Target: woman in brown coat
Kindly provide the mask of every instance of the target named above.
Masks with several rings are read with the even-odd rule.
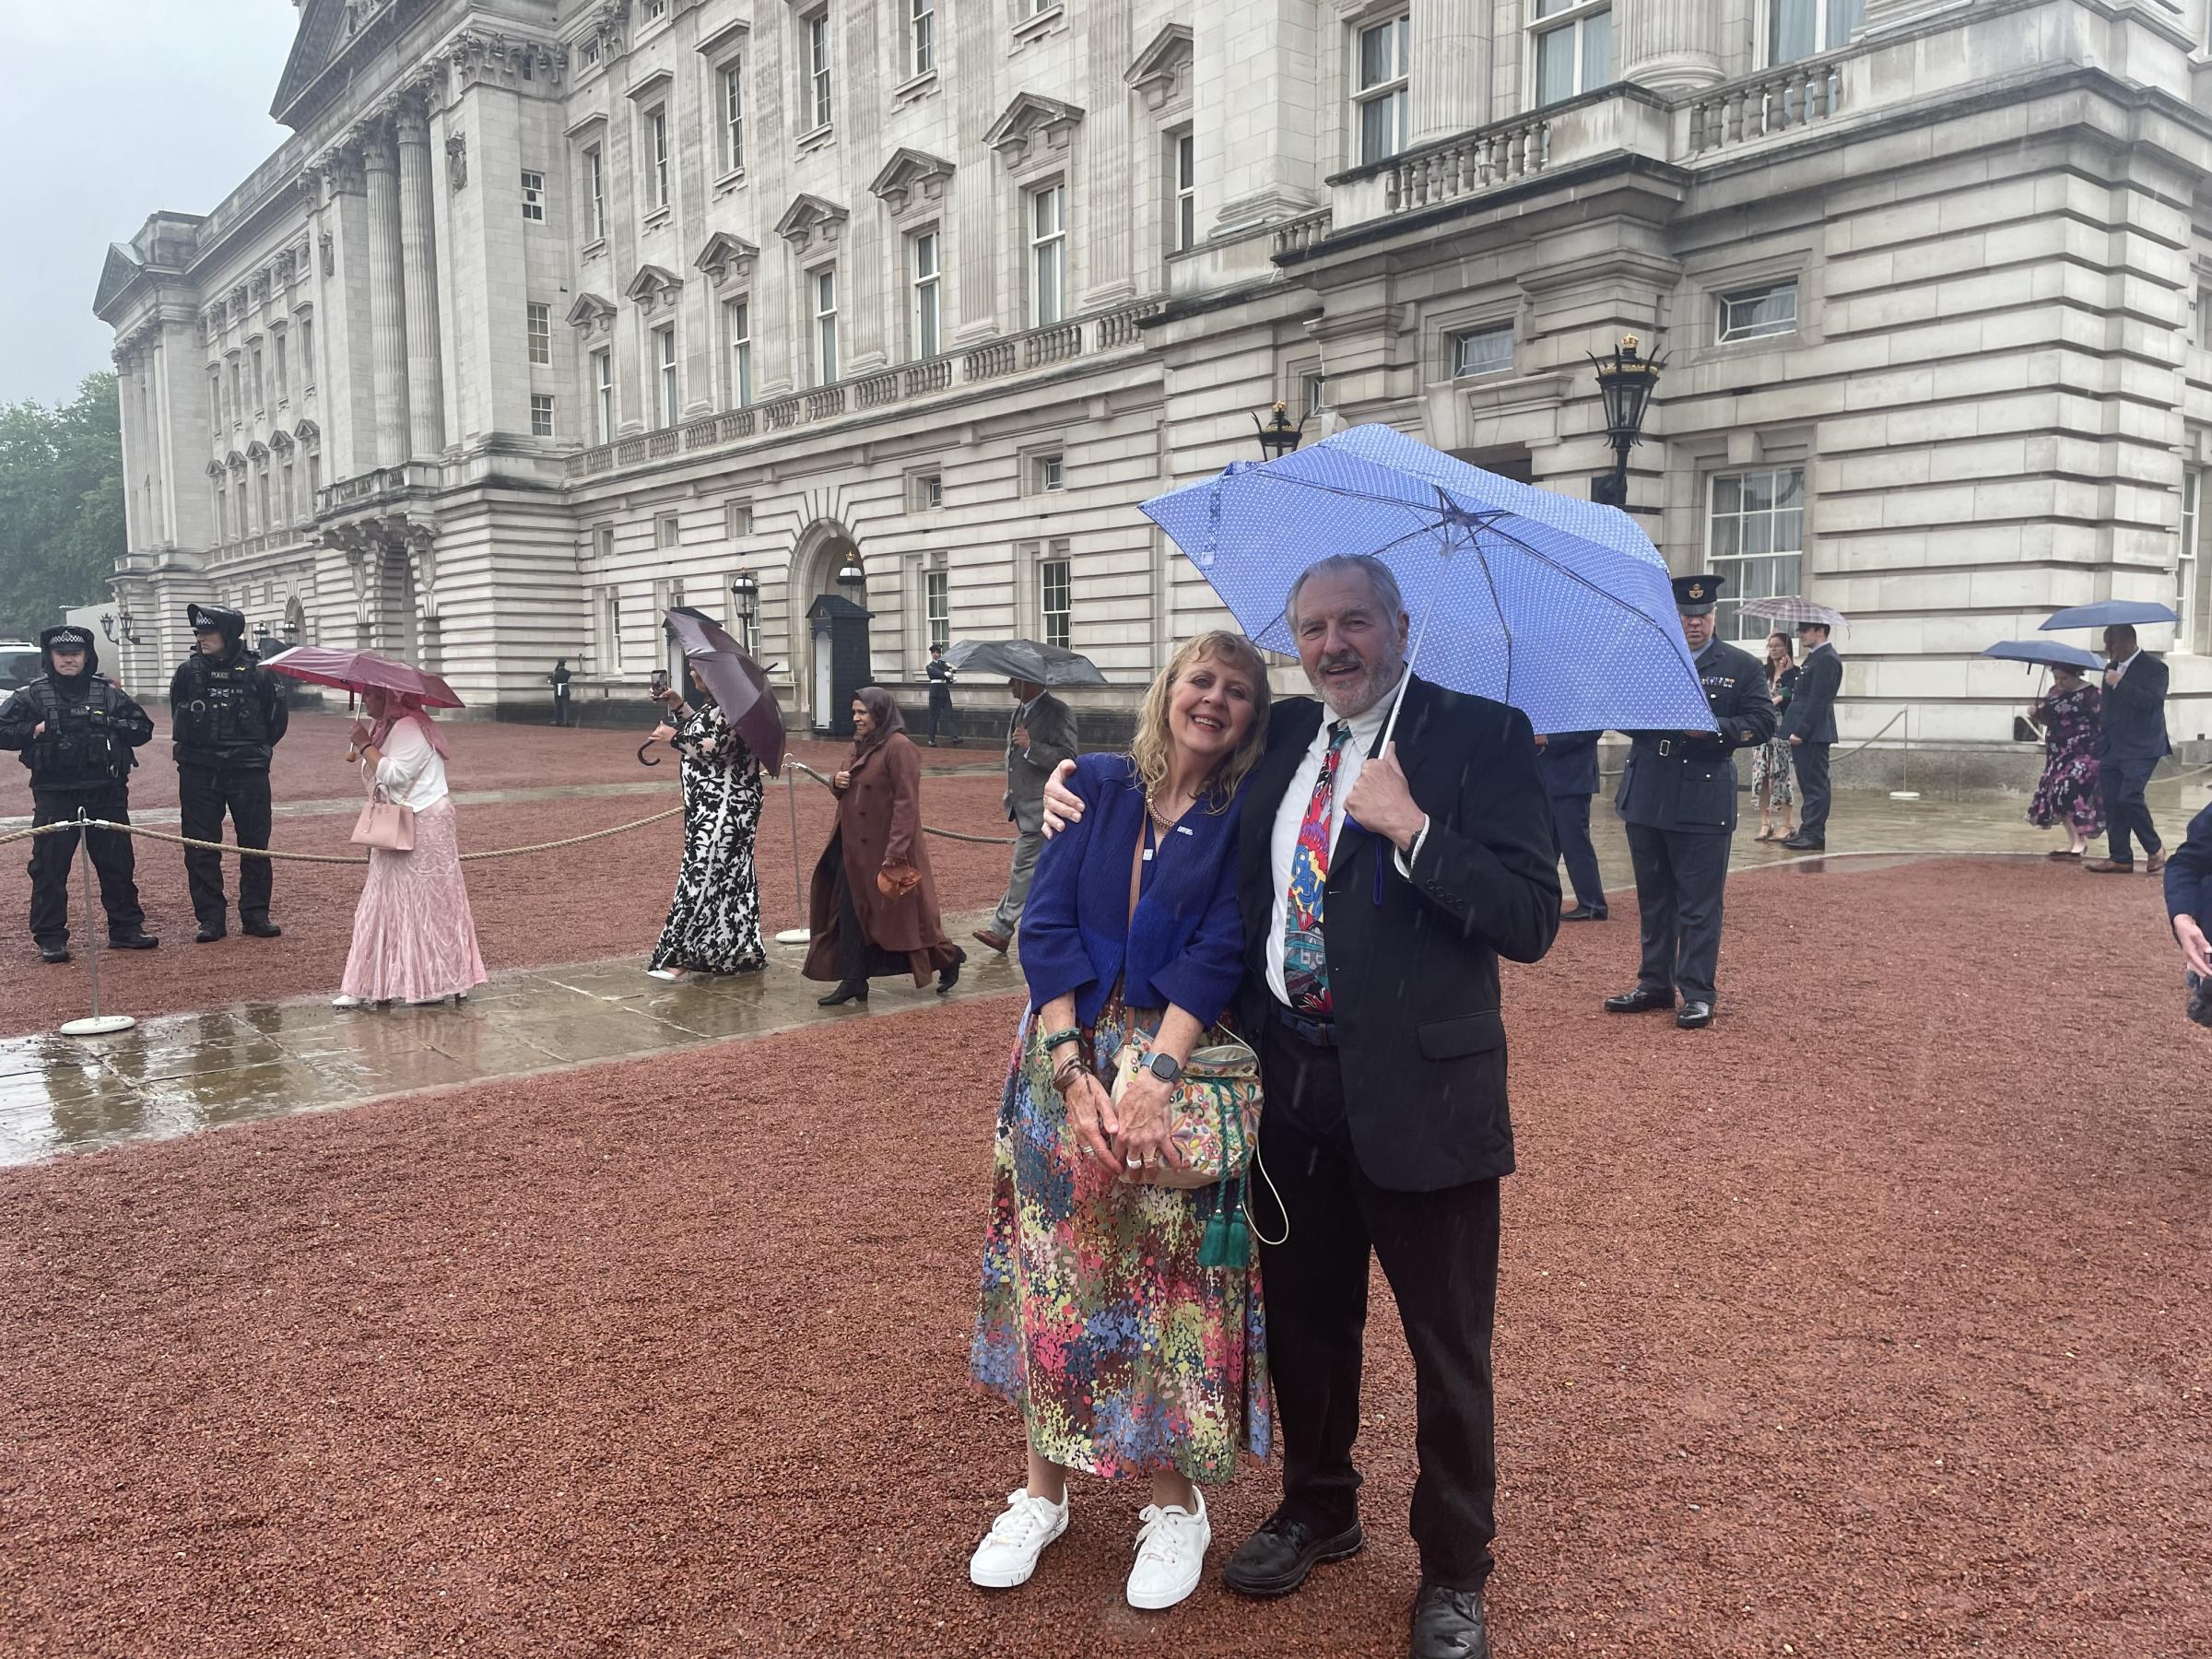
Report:
[[[905,734],[900,714],[889,692],[871,687],[860,689],[851,706],[855,735],[853,756],[831,781],[838,793],[838,828],[813,871],[809,907],[810,943],[803,973],[809,979],[839,982],[819,1006],[830,1006],[868,998],[868,979],[910,971],[917,987],[937,973],[939,995],[956,983],[965,954],[946,939],[919,816],[919,756]]]

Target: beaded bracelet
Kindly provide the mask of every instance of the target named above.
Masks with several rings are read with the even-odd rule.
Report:
[[[1044,1034],[1042,1042],[1048,1053],[1065,1043],[1080,1042],[1081,1033],[1078,1029],[1069,1028],[1056,1031],[1049,1031]]]

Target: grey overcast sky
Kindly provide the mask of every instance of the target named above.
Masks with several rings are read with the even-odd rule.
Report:
[[[0,221],[12,231],[0,260],[0,403],[67,401],[85,374],[110,367],[112,335],[89,312],[108,243],[127,241],[155,208],[206,213],[287,135],[267,114],[297,20],[292,0],[0,0],[0,63],[6,65],[7,95],[0,100],[0,153],[19,159],[0,171]]]

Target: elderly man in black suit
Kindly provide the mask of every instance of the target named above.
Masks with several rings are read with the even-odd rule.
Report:
[[[1260,1152],[1281,1201],[1258,1200],[1270,1357],[1284,1454],[1284,1501],[1229,1561],[1223,1583],[1250,1596],[1289,1594],[1316,1566],[1363,1547],[1355,1461],[1371,1260],[1379,1259],[1397,1303],[1417,1373],[1418,1469],[1410,1523],[1423,1568],[1410,1630],[1415,1659],[1480,1659],[1488,1653],[1481,1593],[1491,1565],[1496,1477],[1490,1353],[1500,1248],[1500,1179],[1514,1168],[1498,960],[1537,961],[1556,937],[1560,896],[1549,806],[1528,720],[1514,709],[1411,679],[1390,746],[1380,741],[1406,667],[1408,618],[1388,567],[1366,556],[1331,556],[1307,569],[1285,607],[1316,699],[1279,700],[1271,712],[1266,752],[1246,785],[1238,855],[1246,971],[1239,1026],[1260,1053],[1265,1098]],[[1055,782],[1047,812],[1078,817],[1081,804]]]
[[[1555,832],[1576,903],[1560,916],[1563,923],[1606,919],[1609,916],[1605,888],[1590,831],[1590,803],[1599,785],[1598,746],[1603,733],[1590,731],[1537,735],[1539,768],[1551,805]]]
[[[2147,871],[2156,876],[2165,867],[2167,857],[2146,801],[2146,788],[2161,759],[2171,752],[2164,709],[2169,681],[2169,668],[2161,657],[2141,651],[2134,627],[2117,624],[2105,629],[2104,643],[2109,665],[2103,677],[2103,702],[2098,746],[2100,782],[2107,813],[2108,856],[2085,862],[2083,868],[2091,873],[2124,873],[2134,870],[2132,841],[2140,841],[2147,858]]]
[[[2183,954],[2191,994],[2189,1015],[2195,1021],[2212,1027],[2212,940],[2207,940],[2206,926],[2212,924],[2212,806],[2206,806],[2192,819],[2183,843],[2164,867],[2164,893],[2173,935]]]
[[[1800,852],[1823,850],[1830,804],[1830,756],[1839,734],[1833,708],[1842,681],[1842,661],[1830,641],[1831,629],[1821,623],[1805,622],[1796,629],[1804,656],[1781,731],[1791,747],[1791,762],[1801,785],[1803,803],[1799,830],[1780,844]]]

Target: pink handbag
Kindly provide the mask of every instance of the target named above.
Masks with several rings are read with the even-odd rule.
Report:
[[[351,835],[351,842],[377,849],[410,853],[414,846],[414,812],[406,804],[390,801],[379,786],[365,805]]]

